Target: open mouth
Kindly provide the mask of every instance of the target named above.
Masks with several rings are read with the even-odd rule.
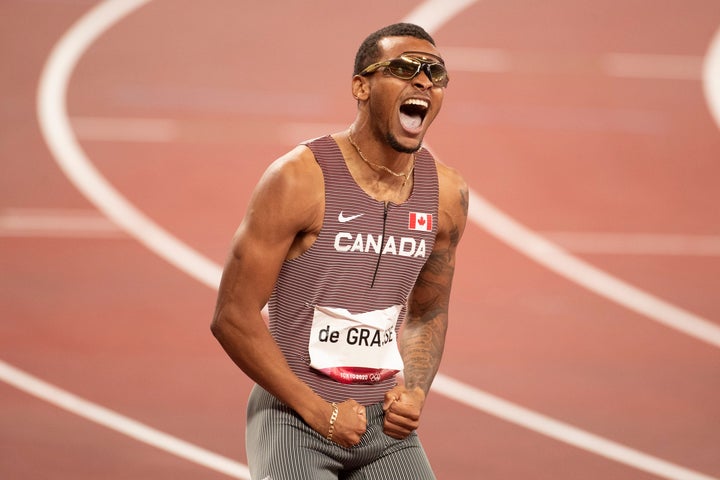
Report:
[[[429,108],[429,104],[426,100],[418,99],[407,99],[400,107],[400,120],[403,127],[410,132],[415,132],[420,128]]]

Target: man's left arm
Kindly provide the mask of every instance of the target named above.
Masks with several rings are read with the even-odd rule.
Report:
[[[401,440],[419,427],[420,415],[433,380],[438,370],[443,352],[448,321],[448,310],[457,249],[466,224],[468,208],[468,191],[466,182],[453,170],[439,164],[440,196],[438,231],[433,251],[419,275],[408,302],[407,314],[400,340],[400,349],[404,363],[404,383],[386,393],[384,404],[385,415],[384,430],[387,435]]]

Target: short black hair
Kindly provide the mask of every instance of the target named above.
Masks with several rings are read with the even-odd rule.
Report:
[[[379,41],[384,38],[388,37],[409,36],[428,41],[435,47],[435,42],[431,35],[424,29],[417,25],[409,23],[396,23],[382,28],[372,33],[363,41],[358,50],[355,59],[353,75],[357,75],[368,66],[378,61],[380,56]]]

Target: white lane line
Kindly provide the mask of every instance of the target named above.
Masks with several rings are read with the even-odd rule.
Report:
[[[648,54],[613,52],[595,55],[572,55],[543,52],[510,51],[505,49],[444,46],[441,51],[451,71],[458,71],[482,73],[545,72],[560,74],[578,72],[597,73],[613,77],[626,78],[664,80],[700,80],[702,76],[704,57],[694,55]]]
[[[71,117],[72,128],[77,138],[90,141],[137,142],[169,142],[177,140],[180,135],[176,122],[169,119],[129,118],[85,117]]]
[[[149,0],[107,0],[98,4],[72,26],[53,48],[41,75],[37,101],[38,115],[42,134],[59,166],[75,186],[111,220],[151,250],[177,268],[207,285],[216,288],[221,274],[221,268],[173,236],[154,222],[123,197],[100,173],[87,158],[72,130],[65,104],[68,84],[73,70],[89,46],[111,26],[136,9],[146,4]]]
[[[208,261],[197,262],[198,254],[162,230],[124,199],[92,166],[77,143],[70,128],[64,105],[67,83],[77,61],[91,43],[107,28],[144,3],[143,1],[121,3],[108,0],[80,20],[79,24],[71,29],[56,47],[47,64],[41,80],[38,111],[44,136],[54,155],[67,175],[75,182],[79,189],[105,213],[152,250],[170,262],[204,283],[216,288],[222,269]],[[444,22],[437,22],[436,11],[449,3],[445,0],[427,2],[409,18],[424,24],[423,17],[416,12],[423,12],[431,18],[436,28]],[[453,380],[456,390],[439,389],[441,394],[453,397],[464,394],[463,388],[469,388],[476,392],[480,391]],[[588,448],[560,432],[555,432],[556,438],[581,448]],[[512,408],[507,408],[503,417],[514,423],[522,424],[522,418],[515,418]],[[631,460],[625,464],[641,469],[648,468]],[[452,5],[466,7],[471,2],[459,2]],[[146,239],[146,228],[150,230],[153,240]],[[482,410],[484,405],[472,403],[472,407]],[[174,255],[170,257],[165,253],[169,246]],[[440,385],[449,378],[440,376]],[[708,478],[698,473],[695,479]],[[601,449],[595,453],[607,456]],[[140,220],[129,221],[127,217]],[[178,244],[184,247],[177,249]],[[565,425],[558,421],[559,426]],[[203,269],[199,275],[198,269]],[[157,234],[159,229],[162,235]]]
[[[52,50],[43,70],[38,89],[38,117],[42,133],[53,156],[63,171],[76,187],[110,219],[156,254],[192,277],[213,288],[217,288],[222,269],[174,237],[156,224],[125,199],[93,166],[79,145],[71,127],[65,104],[68,84],[73,70],[89,46],[108,29],[127,15],[146,4],[150,0],[105,0],[92,8],[67,31]],[[188,443],[148,427],[60,389],[3,364],[2,379],[26,392],[120,432],[173,454],[242,480],[249,480],[250,476],[245,465],[212,453]],[[92,412],[86,417],[83,412]]]
[[[507,421],[604,457],[669,480],[716,480],[718,479],[666,461],[637,450],[569,425],[459,382],[440,373],[436,377],[432,388],[469,407],[479,409]]]
[[[533,65],[542,64],[546,70],[561,73],[570,65],[593,65],[604,75],[625,78],[687,80],[698,80],[702,78],[704,57],[688,55],[609,53],[593,57],[577,55],[573,60],[563,56],[543,53],[548,62],[534,60]],[[86,117],[71,117],[71,124],[76,137],[88,141],[137,142],[168,142],[177,141],[181,135],[178,122],[170,119]],[[453,72],[504,73],[527,70],[522,64],[536,57],[531,53],[512,52],[504,49],[473,47],[457,47],[447,46],[442,49],[445,59]],[[437,5],[427,1],[404,20],[428,26],[444,22],[444,17],[437,12]],[[310,124],[306,127],[297,127],[297,132],[289,135],[287,143],[294,144],[298,138],[313,138],[319,132],[334,131],[338,129],[336,124],[327,124],[333,128],[320,129],[321,123],[314,126]],[[564,113],[557,109],[550,109],[534,111],[525,108],[515,113],[521,118],[526,119],[536,113],[542,116],[542,122],[536,123],[546,125],[548,117]],[[596,119],[595,128],[611,128],[607,124],[609,112],[581,112],[587,120],[588,115]],[[444,5],[455,15],[477,0],[455,0]],[[625,110],[619,113],[619,118],[635,124],[640,121],[639,114]],[[496,108],[492,116],[512,114],[512,110]],[[711,72],[706,69],[705,78],[718,80],[720,72]],[[642,129],[656,131],[655,122],[645,121],[648,125]],[[577,124],[578,118],[568,118],[571,125]],[[706,67],[718,62],[705,62]]]
[[[538,232],[541,236],[553,242],[574,253],[620,255],[656,255],[679,256],[720,256],[720,236],[716,235],[657,234],[649,233],[619,233],[597,232],[567,232],[550,231],[546,232]]]
[[[655,54],[610,53],[602,56],[601,60],[603,69],[608,75],[627,78],[680,80],[700,80],[703,62],[703,56]]]
[[[44,237],[101,238],[105,237],[110,238],[125,237],[126,233],[120,229],[105,216],[94,210],[33,209],[26,209],[8,209],[0,210],[0,237]]]
[[[709,109],[713,117],[716,124],[720,127],[720,27],[718,27],[711,41],[706,54],[702,73],[703,87]]]
[[[513,248],[554,272],[597,294],[623,306],[650,319],[716,347],[720,347],[720,326],[695,314],[675,306],[609,274],[576,257],[572,256],[568,252],[525,227],[504,213],[471,190],[470,195],[470,218],[479,226]]]
[[[465,9],[478,2],[478,0],[426,0],[421,3],[412,11],[401,20],[402,22],[413,23],[423,26],[428,32],[432,34],[438,30],[448,21],[457,15]]]
[[[441,49],[443,57],[448,66],[451,76],[454,71],[461,72],[498,73],[505,73],[510,72],[513,68],[513,57],[507,50],[494,48],[466,47],[456,47],[446,46]]]
[[[134,439],[208,468],[225,474],[235,478],[249,480],[250,476],[249,471],[246,466],[158,430],[111,410],[91,402],[29,374],[5,362],[0,359],[0,379],[22,391],[48,402],[60,408],[86,419],[126,435]]]
[[[293,146],[297,145],[299,139],[306,139],[315,138],[327,134],[327,132],[333,132],[343,130],[348,127],[346,123],[313,123],[309,122],[303,123],[292,122],[281,125],[278,135],[282,143]]]

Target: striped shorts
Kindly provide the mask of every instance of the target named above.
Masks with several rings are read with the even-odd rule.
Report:
[[[248,461],[252,480],[434,480],[435,478],[425,453],[415,432],[403,440],[396,440],[384,434],[382,403],[366,407],[367,430],[358,446],[345,448],[324,438],[307,425],[296,413],[262,388],[255,386],[249,397],[246,437]]]

